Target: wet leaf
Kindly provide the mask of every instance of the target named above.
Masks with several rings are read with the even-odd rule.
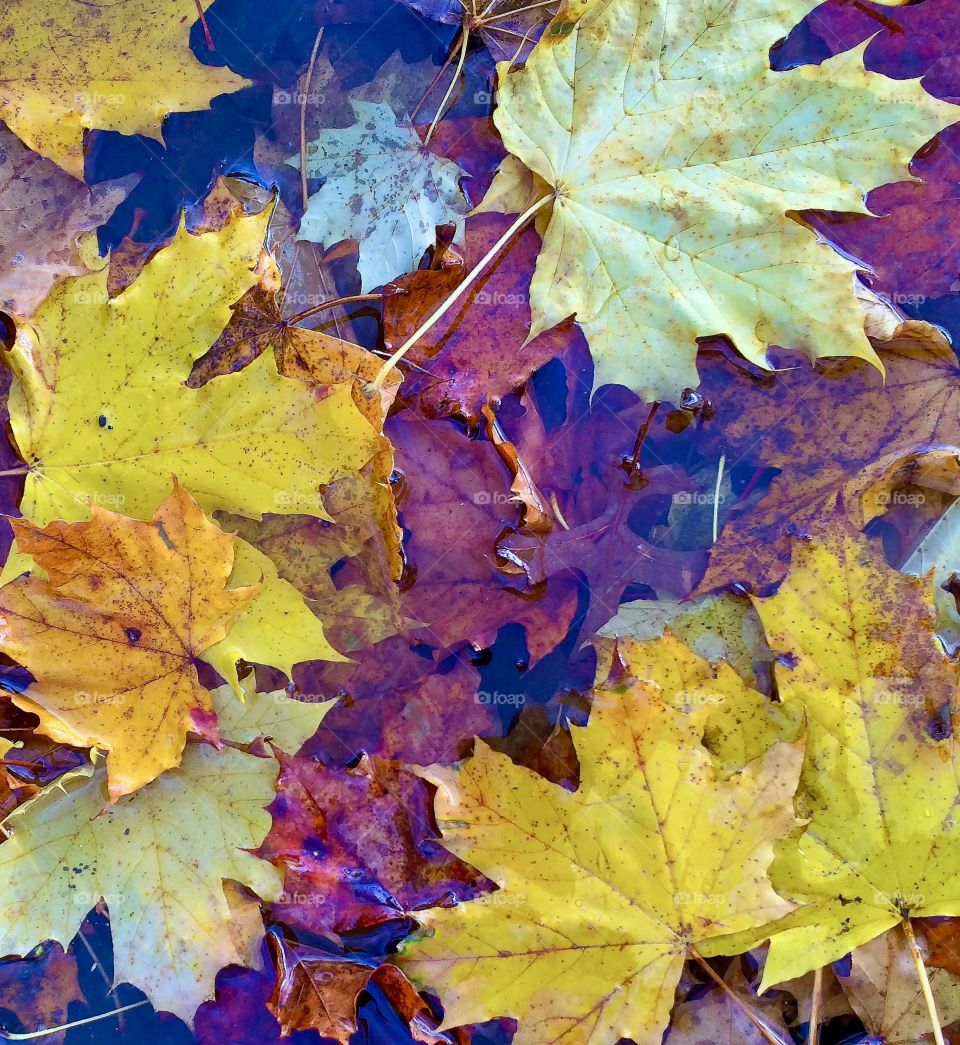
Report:
[[[106,271],[64,281],[45,301],[29,326],[21,326],[8,358],[16,378],[10,397],[11,426],[28,468],[21,508],[25,517],[41,526],[54,519],[77,520],[87,517],[90,503],[116,507],[135,518],[148,518],[167,491],[174,473],[208,514],[220,508],[257,518],[265,511],[326,516],[319,486],[360,470],[382,446],[375,432],[356,406],[348,383],[335,384],[321,396],[279,373],[269,352],[242,370],[194,389],[183,386],[194,364],[228,324],[231,302],[258,281],[253,269],[261,249],[268,212],[253,215],[235,214],[223,230],[194,236],[181,229],[172,243],[153,256],[140,277],[115,298],[108,297]],[[270,578],[238,623],[257,648],[240,648],[236,642],[210,655],[218,672],[234,681],[237,655],[290,669],[292,652],[285,638],[292,621],[308,641],[297,656],[335,656],[318,622],[292,587]],[[236,553],[244,574],[236,583],[254,582],[271,569],[251,546],[241,543]],[[24,556],[14,551],[5,563],[4,579],[25,568]],[[151,403],[145,424],[143,402]]]
[[[449,910],[433,910],[420,917],[426,931],[405,948],[402,966],[414,980],[440,992],[445,1008],[444,1027],[509,1014],[520,1021],[515,1045],[555,1040],[604,1043],[624,1036],[647,1042],[659,1037],[668,1022],[673,993],[689,946],[722,948],[721,936],[757,926],[772,911],[785,909],[765,880],[774,842],[793,826],[790,800],[801,756],[800,746],[779,743],[728,782],[718,780],[700,743],[708,709],[677,710],[672,693],[630,676],[621,685],[595,692],[589,725],[573,732],[581,768],[580,787],[572,794],[478,744],[475,755],[458,769],[435,766],[423,773],[438,786],[436,808],[445,846],[493,878],[500,890]],[[557,903],[558,893],[574,902]]]
[[[526,342],[530,324],[530,274],[540,241],[533,229],[523,232],[465,295],[460,306],[451,312],[417,343],[406,358],[416,365],[406,372],[403,396],[415,396],[420,407],[430,416],[458,415],[472,421],[479,417],[480,407],[509,393],[581,335],[568,323]],[[384,338],[387,349],[395,351],[457,286],[508,226],[508,220],[496,215],[479,215],[467,219],[465,258],[448,253],[441,268],[416,271],[389,283],[384,304]]]
[[[36,679],[24,694],[10,697],[16,705],[39,716],[41,732],[62,743],[105,750],[111,802],[140,788],[179,762],[189,729],[217,741],[210,695],[199,682],[194,660],[225,635],[234,619],[258,592],[255,587],[226,590],[233,563],[233,540],[211,523],[184,489],[177,485],[149,522],[139,522],[92,505],[92,520],[79,523],[52,522],[42,529],[26,521],[12,520],[19,545],[51,579],[23,575],[0,588],[0,648],[29,668]]]
[[[888,568],[877,548],[839,520],[808,542],[795,542],[791,572],[774,597],[754,600],[774,652],[782,658],[777,669],[778,692],[785,704],[802,707],[807,719],[806,755],[795,808],[806,824],[780,846],[770,876],[779,893],[802,906],[773,928],[763,985],[773,984],[836,960],[911,917],[956,914],[953,811],[959,787],[949,767],[954,745],[952,703],[960,669],[945,658],[935,638],[932,605],[924,583]]]
[[[330,247],[343,240],[354,239],[360,243],[359,273],[363,292],[382,285],[397,275],[415,269],[426,248],[433,242],[435,226],[459,221],[468,208],[457,181],[461,173],[455,164],[425,149],[418,134],[408,122],[398,123],[394,112],[385,104],[352,100],[357,123],[351,128],[326,131],[307,145],[305,170],[309,178],[325,178],[323,186],[311,196],[299,229],[299,237]],[[294,155],[287,161],[299,170],[300,158]]]
[[[333,939],[349,931],[404,919],[420,908],[476,894],[484,879],[431,840],[437,835],[430,811],[430,790],[424,782],[395,763],[363,757],[354,768],[337,769],[304,759],[282,758],[272,828],[261,853],[284,871],[284,888],[273,908],[275,915],[288,924]]]
[[[730,469],[749,460],[757,469],[779,470],[758,501],[732,514],[710,551],[709,565],[698,589],[707,592],[737,581],[757,591],[777,582],[785,575],[789,558],[791,532],[805,533],[829,515],[842,490],[842,502],[855,525],[863,526],[891,505],[895,484],[913,455],[960,442],[955,401],[958,391],[956,356],[940,332],[926,323],[906,322],[889,337],[875,340],[886,374],[885,380],[873,368],[854,361],[831,361],[816,369],[800,366],[759,382],[740,372],[730,382],[731,365],[714,361],[706,371],[703,389],[716,411],[713,422]]]
[[[916,82],[885,79],[862,68],[862,48],[782,73],[769,70],[767,51],[812,5],[802,0],[773,8],[763,0],[739,5],[728,20],[712,22],[698,2],[638,6],[630,0],[593,0],[575,25],[562,13],[521,69],[501,76],[495,120],[510,153],[482,208],[521,212],[538,199],[551,199],[540,225],[545,239],[531,289],[534,335],[576,313],[597,365],[596,384],[623,382],[647,399],[677,401],[684,387],[696,387],[696,338],[725,333],[751,362],[766,367],[769,344],[799,349],[812,359],[827,355],[856,356],[876,363],[851,286],[856,265],[830,250],[787,212],[813,207],[862,212],[864,191],[906,173],[905,162],[923,143],[956,118],[957,109],[927,95]]]
[[[0,233],[3,243],[0,259],[0,308],[17,317],[29,317],[56,282],[68,275],[79,275],[106,263],[99,257],[95,238],[89,234],[107,220],[138,179],[134,176],[88,186],[67,175],[53,163],[31,152],[6,128],[0,127],[0,213],[3,223]]]
[[[37,0],[25,18],[17,5],[9,5],[0,24],[0,62],[9,70],[16,70],[17,76],[5,79],[0,94],[0,118],[33,150],[53,160],[75,177],[83,178],[83,131],[94,127],[130,135],[143,134],[162,142],[161,121],[165,114],[206,108],[215,95],[238,90],[250,82],[226,69],[200,65],[189,50],[189,34],[197,10],[176,0],[160,0],[134,19],[124,4],[74,4],[64,8],[53,0]]]
[[[272,797],[277,762],[229,748],[219,752],[206,745],[190,744],[180,766],[104,810],[106,795],[103,767],[87,766],[61,779],[3,823],[9,837],[0,848],[0,894],[6,913],[0,935],[3,953],[26,953],[41,940],[52,939],[67,945],[91,908],[104,899],[110,910],[115,982],[129,981],[143,989],[156,1007],[176,1014],[189,1023],[198,1004],[212,994],[215,973],[228,963],[255,964],[259,929],[227,900],[222,880],[239,881],[269,901],[280,891],[277,871],[247,851],[260,843],[270,824],[265,807]],[[224,689],[216,695],[224,735],[229,738],[237,701]],[[269,731],[283,709],[268,695],[259,695],[261,730]],[[306,729],[312,732],[327,709],[319,705]]]

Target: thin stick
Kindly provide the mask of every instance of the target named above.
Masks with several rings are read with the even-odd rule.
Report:
[[[771,1028],[769,1028],[759,1017],[729,986],[711,967],[693,946],[689,946],[689,954],[704,970],[729,998],[747,1017],[753,1024],[764,1039],[772,1045],[787,1045]]]
[[[334,307],[359,302],[378,301],[382,299],[384,295],[380,293],[370,293],[345,296],[331,299],[298,313],[286,321],[287,325],[291,326],[316,314]]]
[[[0,1038],[18,1041],[32,1040],[62,1032],[71,1028],[92,1023],[115,1016],[125,1011],[148,1005],[149,1001],[145,999],[95,1016],[85,1018],[54,1027],[26,1033],[20,1033],[0,1031]]]
[[[519,8],[514,8],[503,12],[499,14],[494,14],[483,18],[482,23],[484,27],[489,25],[499,20],[514,16],[534,9],[549,6],[557,0],[538,0],[538,1]]]
[[[540,210],[554,199],[553,195],[547,195],[532,205],[517,218],[458,286],[402,345],[390,357],[373,380],[363,389],[368,398],[378,395],[386,379],[411,347],[436,324],[480,276],[490,261],[494,259],[517,232]]]
[[[822,994],[822,986],[823,968],[817,968],[814,972],[814,978],[811,1001],[811,1007],[807,1039],[807,1045],[819,1045],[819,1029]]]
[[[469,31],[466,22],[461,29],[461,45],[458,61],[447,89],[424,138],[424,146],[429,143],[444,112],[450,99],[464,67],[469,41]]]
[[[201,0],[195,0],[196,6],[203,31],[206,45],[209,51],[215,52],[215,45],[207,24],[204,11]]]
[[[659,401],[652,404],[645,420],[638,431],[635,441],[631,459],[627,471],[631,475],[638,469],[641,451],[654,418],[660,405]]]
[[[905,918],[902,923],[903,928],[920,982],[931,1024],[936,1045],[945,1045],[945,1040],[943,1035],[940,1021],[926,968],[913,931],[911,923],[909,918]]]
[[[325,27],[321,27],[316,36],[310,58],[305,81],[300,113],[300,167],[303,210],[307,210],[308,200],[308,186],[306,170],[306,110],[312,79],[320,45]]]
[[[21,466],[21,467],[0,471],[0,477],[23,475],[29,473],[32,469],[28,466]]]
[[[713,504],[712,533],[713,539],[713,543],[716,543],[718,535],[718,518],[721,484],[724,470],[725,460],[725,454],[722,454],[719,461]]]

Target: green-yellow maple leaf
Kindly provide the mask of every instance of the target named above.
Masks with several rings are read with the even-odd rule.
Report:
[[[156,1008],[175,1013],[189,1023],[198,1004],[212,996],[215,974],[228,963],[255,964],[259,932],[253,932],[246,904],[225,891],[223,879],[239,882],[267,900],[276,899],[281,889],[280,875],[270,864],[251,855],[271,826],[265,807],[273,800],[277,761],[231,748],[219,752],[205,744],[190,744],[181,765],[102,812],[106,799],[103,766],[87,766],[57,781],[6,819],[2,828],[9,836],[0,847],[0,900],[5,914],[0,929],[0,951],[25,954],[47,938],[68,945],[91,908],[104,899],[109,909],[114,952],[114,982],[130,981],[145,991]],[[223,736],[245,742],[260,734],[275,736],[293,750],[312,735],[333,702],[296,706],[282,694],[254,694],[247,688],[247,704],[239,704],[225,686],[213,694]]]
[[[696,338],[726,333],[745,357],[764,367],[769,344],[800,350],[812,358],[855,355],[879,363],[866,338],[853,287],[856,265],[834,252],[787,212],[811,208],[865,212],[864,192],[907,175],[906,163],[917,148],[960,115],[960,110],[925,93],[917,80],[891,80],[863,69],[863,46],[813,65],[776,73],[769,68],[768,49],[816,5],[812,0],[711,2],[704,0],[592,0],[561,11],[519,72],[502,63],[495,121],[511,153],[480,209],[520,211],[545,198],[539,219],[543,242],[531,288],[532,337],[573,314],[585,331],[596,366],[596,384],[624,383],[649,399],[675,400],[680,390],[697,385]]]
[[[154,0],[138,7],[135,13],[124,3],[62,3],[58,0],[32,0],[31,4],[5,3],[0,14],[0,63],[5,71],[0,86],[0,117],[32,150],[52,159],[78,178],[83,178],[83,132],[93,127],[129,135],[144,134],[162,141],[160,125],[166,113],[206,108],[213,96],[245,87],[249,82],[228,69],[200,65],[190,50],[189,35],[197,14],[194,3],[185,4],[180,0]],[[202,7],[207,9],[213,0],[203,0]]]
[[[65,281],[40,306],[29,325],[22,325],[8,357],[15,378],[9,400],[12,430],[28,469],[21,507],[24,517],[41,526],[55,519],[74,521],[88,517],[91,501],[136,518],[149,518],[168,491],[174,474],[209,516],[220,509],[259,519],[264,512],[326,516],[319,487],[361,469],[380,449],[378,434],[354,404],[349,383],[333,385],[322,395],[279,373],[272,352],[265,352],[241,371],[214,378],[198,389],[184,385],[195,360],[217,339],[231,317],[231,305],[258,281],[255,268],[270,213],[256,215],[234,214],[221,230],[193,236],[181,227],[174,240],[151,259],[138,278],[115,298],[107,297],[107,270]],[[204,656],[234,684],[237,656],[288,669],[295,660],[337,656],[324,637],[321,624],[296,591],[255,548],[238,541],[236,584],[266,580],[261,593],[239,617],[234,631]],[[3,580],[30,566],[15,549],[3,570]]]
[[[906,577],[886,565],[879,548],[839,523],[808,541],[795,543],[791,572],[774,597],[754,600],[772,649],[786,659],[777,668],[778,692],[785,705],[799,705],[807,717],[806,754],[795,808],[807,824],[779,846],[770,876],[779,894],[802,906],[774,927],[762,988],[824,966],[912,916],[960,915],[960,836],[956,701],[960,667],[945,657],[937,640],[930,593],[924,579]]]
[[[801,759],[800,745],[778,742],[727,781],[719,779],[701,742],[711,703],[682,711],[685,683],[674,662],[675,640],[658,641],[624,646],[628,678],[595,694],[588,726],[573,730],[582,774],[578,790],[572,794],[478,742],[475,755],[458,769],[432,766],[423,774],[439,786],[435,807],[446,847],[493,879],[501,890],[466,904],[420,914],[427,931],[410,945],[401,964],[416,980],[441,994],[447,1027],[508,1015],[520,1021],[514,1045],[610,1045],[624,1036],[645,1044],[661,1040],[684,959],[693,951],[722,953],[726,934],[755,930],[769,911],[787,909],[766,882],[774,843],[795,824],[790,807]],[[730,668],[723,684],[732,691],[747,689]]]

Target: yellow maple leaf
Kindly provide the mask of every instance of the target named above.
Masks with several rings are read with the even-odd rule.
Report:
[[[458,769],[432,766],[423,775],[440,786],[435,805],[445,847],[492,878],[501,889],[475,901],[418,915],[426,929],[406,950],[402,965],[416,980],[441,994],[447,1027],[508,1015],[520,1020],[515,1045],[606,1045],[622,1037],[658,1042],[667,1021],[685,956],[713,948],[720,954],[725,935],[757,928],[769,912],[787,909],[765,880],[775,841],[793,828],[791,801],[801,761],[801,746],[779,742],[728,780],[720,781],[701,742],[711,703],[683,711],[683,681],[673,664],[674,643],[659,640],[648,644],[627,644],[621,652],[630,673],[625,681],[595,693],[588,726],[573,729],[581,770],[580,788],[572,794],[478,742],[475,755]],[[724,685],[746,688],[731,669]]]
[[[960,915],[960,825],[955,814],[960,794],[954,703],[960,679],[960,666],[945,658],[936,638],[934,610],[925,580],[904,576],[886,565],[878,547],[839,521],[810,540],[795,542],[791,572],[773,597],[754,600],[773,651],[784,658],[776,672],[781,701],[801,707],[807,718],[806,754],[796,804],[797,814],[810,821],[780,846],[770,876],[779,893],[802,906],[774,927],[761,989],[830,963],[912,916]]]
[[[265,512],[326,517],[319,487],[356,472],[382,450],[382,439],[356,406],[349,381],[315,391],[278,372],[272,353],[265,353],[240,371],[217,377],[196,389],[185,385],[193,364],[221,334],[231,317],[231,305],[258,281],[256,271],[270,209],[258,215],[232,214],[221,230],[192,236],[182,226],[173,241],[150,260],[139,276],[116,297],[107,296],[107,270],[65,281],[44,301],[29,324],[21,325],[8,359],[15,377],[9,400],[11,428],[28,469],[21,506],[22,515],[38,524],[87,518],[91,501],[136,518],[149,518],[176,475],[208,515],[220,509],[257,519]],[[237,545],[243,584],[265,578],[263,589],[239,618],[235,640],[207,655],[215,668],[236,686],[234,665],[237,655],[288,670],[291,656],[336,658],[317,619],[296,592],[254,547]],[[29,565],[15,549],[4,566],[3,580],[15,575]],[[295,651],[288,640],[291,632],[300,636]]]
[[[189,744],[181,765],[101,813],[105,798],[103,767],[86,766],[54,783],[3,821],[3,831],[10,836],[0,847],[0,900],[5,914],[0,930],[0,951],[24,955],[46,938],[68,945],[92,907],[102,900],[108,904],[114,952],[114,982],[132,982],[145,991],[157,1008],[173,1012],[189,1023],[198,1004],[213,996],[215,974],[228,963],[255,964],[261,919],[251,925],[251,904],[227,893],[224,878],[246,885],[265,900],[276,900],[281,888],[280,875],[272,865],[251,855],[271,826],[266,807],[274,797],[277,762],[227,747],[221,753],[204,744]],[[300,706],[296,729],[286,720],[292,702],[282,700],[283,694],[248,694],[248,703],[241,706],[224,686],[213,694],[224,735],[243,742],[252,734],[281,735],[293,750],[313,734],[332,702]]]
[[[178,0],[156,0],[138,8],[135,14],[123,3],[63,5],[56,0],[37,0],[28,5],[6,4],[0,22],[0,62],[5,70],[0,92],[0,117],[32,150],[51,159],[77,177],[83,179],[83,132],[91,127],[129,135],[142,134],[162,141],[161,122],[166,113],[204,109],[214,96],[248,86],[251,82],[225,68],[200,65],[190,51],[189,36],[196,14],[195,6]],[[204,10],[213,0],[203,0]]]
[[[231,621],[256,594],[255,587],[226,590],[232,567],[234,539],[209,522],[189,495],[178,484],[150,522],[139,522],[94,506],[91,521],[78,523],[52,522],[42,529],[25,520],[11,519],[18,542],[49,575],[49,581],[25,574],[0,588],[0,649],[30,669],[35,679],[24,693],[10,696],[18,706],[40,717],[39,731],[63,743],[106,750],[111,801],[137,789],[179,762],[189,728],[217,740],[209,694],[199,681],[193,659],[224,636]]]
[[[918,147],[955,119],[960,110],[925,93],[917,80],[892,80],[863,69],[863,46],[813,65],[776,73],[769,68],[768,49],[816,5],[812,0],[749,0],[716,10],[699,0],[593,0],[560,12],[520,71],[500,64],[496,124],[510,153],[480,210],[522,211],[543,199],[538,222],[544,240],[531,287],[532,337],[574,314],[588,339],[596,367],[595,384],[622,383],[649,399],[675,400],[681,389],[699,384],[695,364],[698,337],[726,333],[745,357],[763,367],[771,343],[804,351],[811,359],[835,355],[862,357],[880,365],[863,331],[863,315],[853,291],[855,264],[834,252],[789,213],[811,207],[865,213],[864,191],[907,175],[906,162]]]

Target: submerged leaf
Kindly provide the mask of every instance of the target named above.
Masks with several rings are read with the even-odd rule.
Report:
[[[360,242],[361,289],[366,291],[387,283],[391,278],[414,269],[434,238],[436,225],[459,221],[468,208],[457,180],[463,173],[454,163],[427,150],[411,124],[399,123],[389,105],[351,100],[358,121],[352,128],[328,130],[307,146],[306,172],[309,177],[325,179],[323,186],[309,198],[298,236],[329,247],[350,238]],[[300,161],[296,155],[287,161],[299,169]]]

